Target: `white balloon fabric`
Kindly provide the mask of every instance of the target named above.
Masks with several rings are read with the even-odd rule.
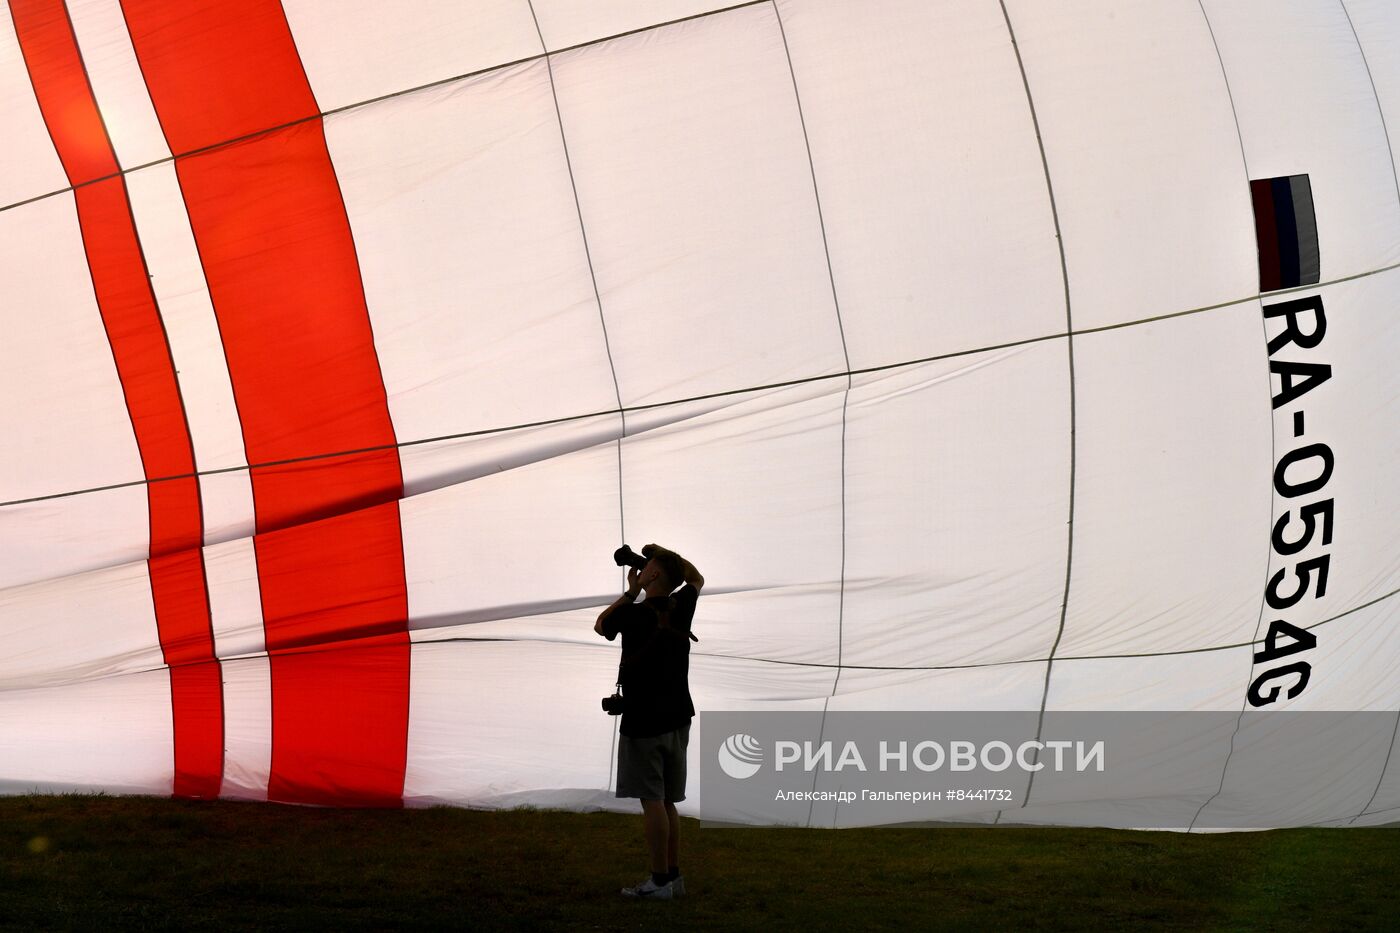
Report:
[[[1400,9],[1386,0],[764,0],[494,0],[381,4],[363,0],[10,0],[0,13],[0,387],[0,791],[80,789],[354,805],[614,806],[615,723],[598,708],[614,680],[618,649],[591,629],[623,584],[609,554],[623,541],[674,547],[705,574],[689,676],[700,710],[1397,710],[1400,666],[1400,192],[1393,153],[1400,128]],[[1400,761],[1391,739],[1318,771],[1319,822],[1381,824],[1400,813]],[[1075,821],[1034,804],[1008,820]]]

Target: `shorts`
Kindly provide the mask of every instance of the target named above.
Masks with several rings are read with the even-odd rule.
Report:
[[[616,798],[659,799],[674,803],[685,799],[686,761],[690,722],[682,727],[656,736],[640,737],[619,736]]]

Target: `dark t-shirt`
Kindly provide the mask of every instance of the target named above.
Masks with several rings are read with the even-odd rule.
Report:
[[[663,626],[658,624],[658,613],[651,599],[619,607],[603,622],[603,634],[612,641],[620,631],[622,638],[621,680],[626,704],[620,726],[620,734],[635,738],[659,735],[687,725],[695,713],[688,687],[689,634],[699,592],[688,583],[671,595],[676,604]]]

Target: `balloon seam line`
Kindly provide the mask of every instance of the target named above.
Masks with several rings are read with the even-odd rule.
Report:
[[[1250,184],[1250,173],[1243,135],[1224,60],[1203,0],[1196,0],[1215,53],[1225,87],[1236,131],[1245,183]],[[1194,815],[1186,831],[1190,834],[1206,808],[1222,793],[1239,731],[1248,703],[1247,691],[1242,703],[1222,767],[1219,785],[1213,794],[1203,802]],[[1273,395],[1269,365],[1267,323],[1261,315],[1260,321],[1266,352],[1264,357],[1266,394]],[[1276,462],[1276,437],[1275,418],[1271,406],[1269,410],[1270,438],[1270,465]],[[1265,594],[1261,593],[1259,610],[1251,644],[1257,644],[1265,608]],[[1269,520],[1271,528],[1274,520],[1275,494],[1269,484]],[[1269,580],[1273,553],[1271,548],[1266,551],[1265,584]],[[1247,685],[1253,682],[1255,661],[1251,653]],[[1256,230],[1259,226],[1252,197],[1250,207]],[[1260,248],[1256,238],[1256,265],[1259,260]],[[1264,284],[1261,273],[1261,291]]]
[[[1397,735],[1400,735],[1400,712],[1397,712],[1396,724],[1392,732],[1392,737],[1374,789],[1367,802],[1356,815],[1348,821],[1348,825],[1354,824],[1356,820],[1366,815],[1368,810],[1374,802],[1384,782],[1395,747]]]
[[[1351,30],[1368,77],[1377,108],[1391,166],[1393,179],[1396,184],[1397,200],[1400,200],[1400,173],[1397,173],[1393,148],[1390,142],[1390,134],[1376,84],[1362,43],[1346,4],[1345,0],[1337,0]],[[1357,814],[1347,824],[1351,825],[1363,816],[1374,802],[1384,782],[1400,731],[1400,712],[1397,712],[1396,726],[1392,733],[1392,737],[1374,789],[1368,801]]]
[[[853,381],[849,351],[843,324],[816,174],[814,159],[789,44],[777,2],[772,0],[771,5],[782,43],[808,163],[824,256],[844,359],[847,384],[842,396],[840,450],[840,493],[841,515],[838,604],[837,661],[830,691],[824,702],[818,741],[823,737],[827,709],[838,687],[841,674],[844,642],[844,596],[847,555],[847,514],[846,473],[848,405]],[[810,827],[815,799],[809,801],[808,822]],[[812,787],[815,791],[817,775],[814,770]]]
[[[1066,322],[1067,363],[1069,382],[1069,488],[1067,508],[1065,574],[1057,631],[1046,661],[1045,677],[1037,722],[1036,740],[1041,738],[1050,682],[1056,653],[1064,633],[1072,581],[1077,446],[1076,439],[1076,403],[1072,307],[1064,242],[1048,159],[1027,72],[1005,1],[998,0],[1010,43],[1021,79],[1042,166],[1061,269]],[[1020,808],[1028,806],[1034,784],[1035,772],[1031,772]],[[1005,810],[999,808],[993,823],[999,823]]]
[[[621,434],[615,441],[616,451],[620,538],[625,543],[625,508],[623,474],[622,441],[627,435],[626,411],[621,398],[620,387],[607,329],[605,317],[585,225],[560,105],[553,71],[551,54],[542,32],[532,0],[526,0],[542,48],[564,160],[570,183],[583,248],[599,318],[604,345],[614,386],[619,415],[621,419]],[[609,773],[607,787],[612,789],[614,778],[615,752],[619,739],[620,717],[612,717],[612,737],[608,759]]]
[[[1049,658],[1021,658],[1012,660],[943,665],[901,666],[864,665],[844,663],[842,667],[852,670],[919,672],[923,671],[968,670],[1028,664],[1044,664]],[[1178,650],[1110,655],[1060,656],[1060,661],[1099,661],[1177,656],[1253,647],[1258,641]],[[517,638],[505,636],[459,636],[450,638],[417,640],[414,645],[428,645],[473,642],[546,642],[564,644],[579,648],[605,650],[611,646],[587,642],[566,642],[555,640]],[[800,661],[694,651],[693,656],[799,667],[828,668],[835,666],[828,663]],[[1302,628],[1311,631],[1400,595],[1398,588],[1371,600]],[[277,652],[283,654],[320,652],[340,649],[341,644],[313,643]],[[180,662],[173,665],[161,665],[154,668],[141,668],[84,680],[92,680],[146,673],[168,667],[182,667],[194,662]],[[220,661],[257,659],[270,656],[265,651],[219,657]],[[64,684],[45,684],[27,687],[10,688],[0,687],[0,693],[12,689],[43,689]]]
[[[1390,143],[1390,135],[1383,108],[1380,101],[1378,89],[1364,49],[1346,4],[1345,0],[1337,0],[1340,6],[1357,46],[1358,51],[1365,69],[1376,105],[1392,171],[1392,177],[1396,187],[1397,202],[1400,202],[1400,173],[1397,173],[1393,148]]]
[[[843,668],[851,670],[919,672],[941,670],[969,670],[1025,664],[1045,664],[1049,657],[1036,657],[958,664],[934,665],[870,665],[843,663]],[[1255,647],[1261,641],[1257,638],[1252,641],[1166,651],[1087,655],[1068,655],[1058,657],[1062,661],[1094,661],[1170,657]],[[692,650],[692,656],[811,668],[834,668],[832,663],[778,659]],[[1312,631],[1379,604],[1400,594],[1398,588],[1336,614],[1301,628],[1306,631]],[[414,644],[431,644],[455,642],[496,641],[518,642],[528,640],[504,636],[459,636],[439,639],[424,638]],[[266,657],[266,651],[224,656],[220,660]],[[591,642],[566,642],[577,647],[608,649],[609,645],[596,645]],[[313,643],[295,650],[330,650]],[[534,641],[553,641],[548,639],[527,639]],[[171,666],[185,666],[181,662]]]

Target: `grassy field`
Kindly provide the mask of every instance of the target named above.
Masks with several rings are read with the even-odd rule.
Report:
[[[483,930],[762,929],[766,931],[846,929],[1042,929],[1123,928],[1239,930],[1395,929],[1400,918],[1400,834],[1393,830],[1293,830],[1208,836],[1076,829],[885,829],[881,830],[703,829],[688,819],[682,831],[688,896],[672,903],[624,902],[617,890],[644,877],[639,817],[535,811],[482,812],[448,808],[398,811],[335,810],[221,801],[202,803],[138,797],[36,796],[0,798],[0,930],[307,930],[479,929]]]

